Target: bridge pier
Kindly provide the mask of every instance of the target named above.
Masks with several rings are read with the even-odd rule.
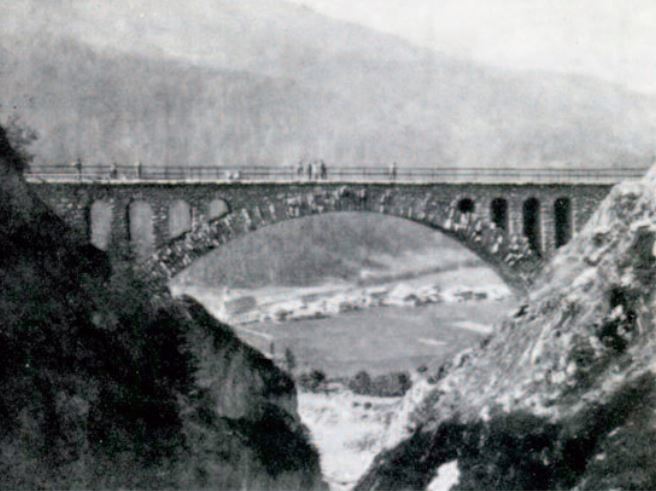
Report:
[[[543,254],[547,257],[552,256],[555,250],[555,224],[553,212],[554,208],[554,204],[557,198],[551,198],[540,202],[540,218],[541,240]]]
[[[523,235],[523,218],[522,209],[524,200],[517,196],[512,196],[507,199],[509,210],[509,228],[508,233],[512,236],[519,236]]]

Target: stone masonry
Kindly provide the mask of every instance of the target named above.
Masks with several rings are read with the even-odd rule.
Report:
[[[262,227],[301,217],[342,211],[378,213],[407,219],[439,231],[457,240],[481,257],[514,289],[523,292],[546,258],[554,253],[557,229],[575,231],[580,230],[597,205],[610,189],[609,185],[455,184],[418,184],[392,183],[371,184],[307,183],[145,183],[123,182],[107,183],[69,182],[65,183],[33,183],[32,187],[67,223],[116,260],[131,259],[146,273],[158,281],[166,282],[198,258],[232,239]],[[565,212],[556,213],[556,200],[566,203]]]

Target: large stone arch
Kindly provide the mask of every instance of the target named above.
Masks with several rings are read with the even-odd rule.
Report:
[[[302,190],[279,191],[274,195],[263,195],[245,207],[235,209],[223,217],[197,224],[194,229],[167,243],[158,249],[155,254],[141,265],[147,273],[165,281],[173,277],[201,257],[231,240],[260,228],[292,219],[320,214],[344,211],[355,212],[359,211],[377,213],[404,218],[439,231],[457,240],[480,257],[491,267],[516,291],[523,293],[543,264],[531,250],[525,238],[518,236],[509,236],[507,232],[495,226],[489,218],[459,212],[454,204],[444,205],[428,191],[422,195],[404,193],[401,188],[369,188],[365,186],[342,186],[337,188],[318,188]]]

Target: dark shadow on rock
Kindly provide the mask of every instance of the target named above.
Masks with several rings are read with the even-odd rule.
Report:
[[[375,490],[424,489],[435,476],[437,467],[456,459],[460,472],[460,480],[453,490],[569,489],[579,485],[583,489],[615,488],[620,489],[654,489],[656,485],[656,471],[653,465],[656,457],[656,433],[652,408],[656,400],[656,378],[650,372],[626,384],[613,395],[607,403],[593,406],[575,416],[554,422],[528,413],[497,413],[488,420],[469,423],[446,421],[430,433],[420,429],[402,444],[378,456],[373,469],[358,483],[357,490]]]

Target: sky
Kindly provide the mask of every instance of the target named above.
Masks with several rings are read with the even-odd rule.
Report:
[[[446,54],[491,65],[520,70],[533,69],[570,73],[580,73],[604,79],[638,91],[656,93],[656,0],[292,0],[332,17],[357,23],[399,36],[415,44],[431,48]]]

